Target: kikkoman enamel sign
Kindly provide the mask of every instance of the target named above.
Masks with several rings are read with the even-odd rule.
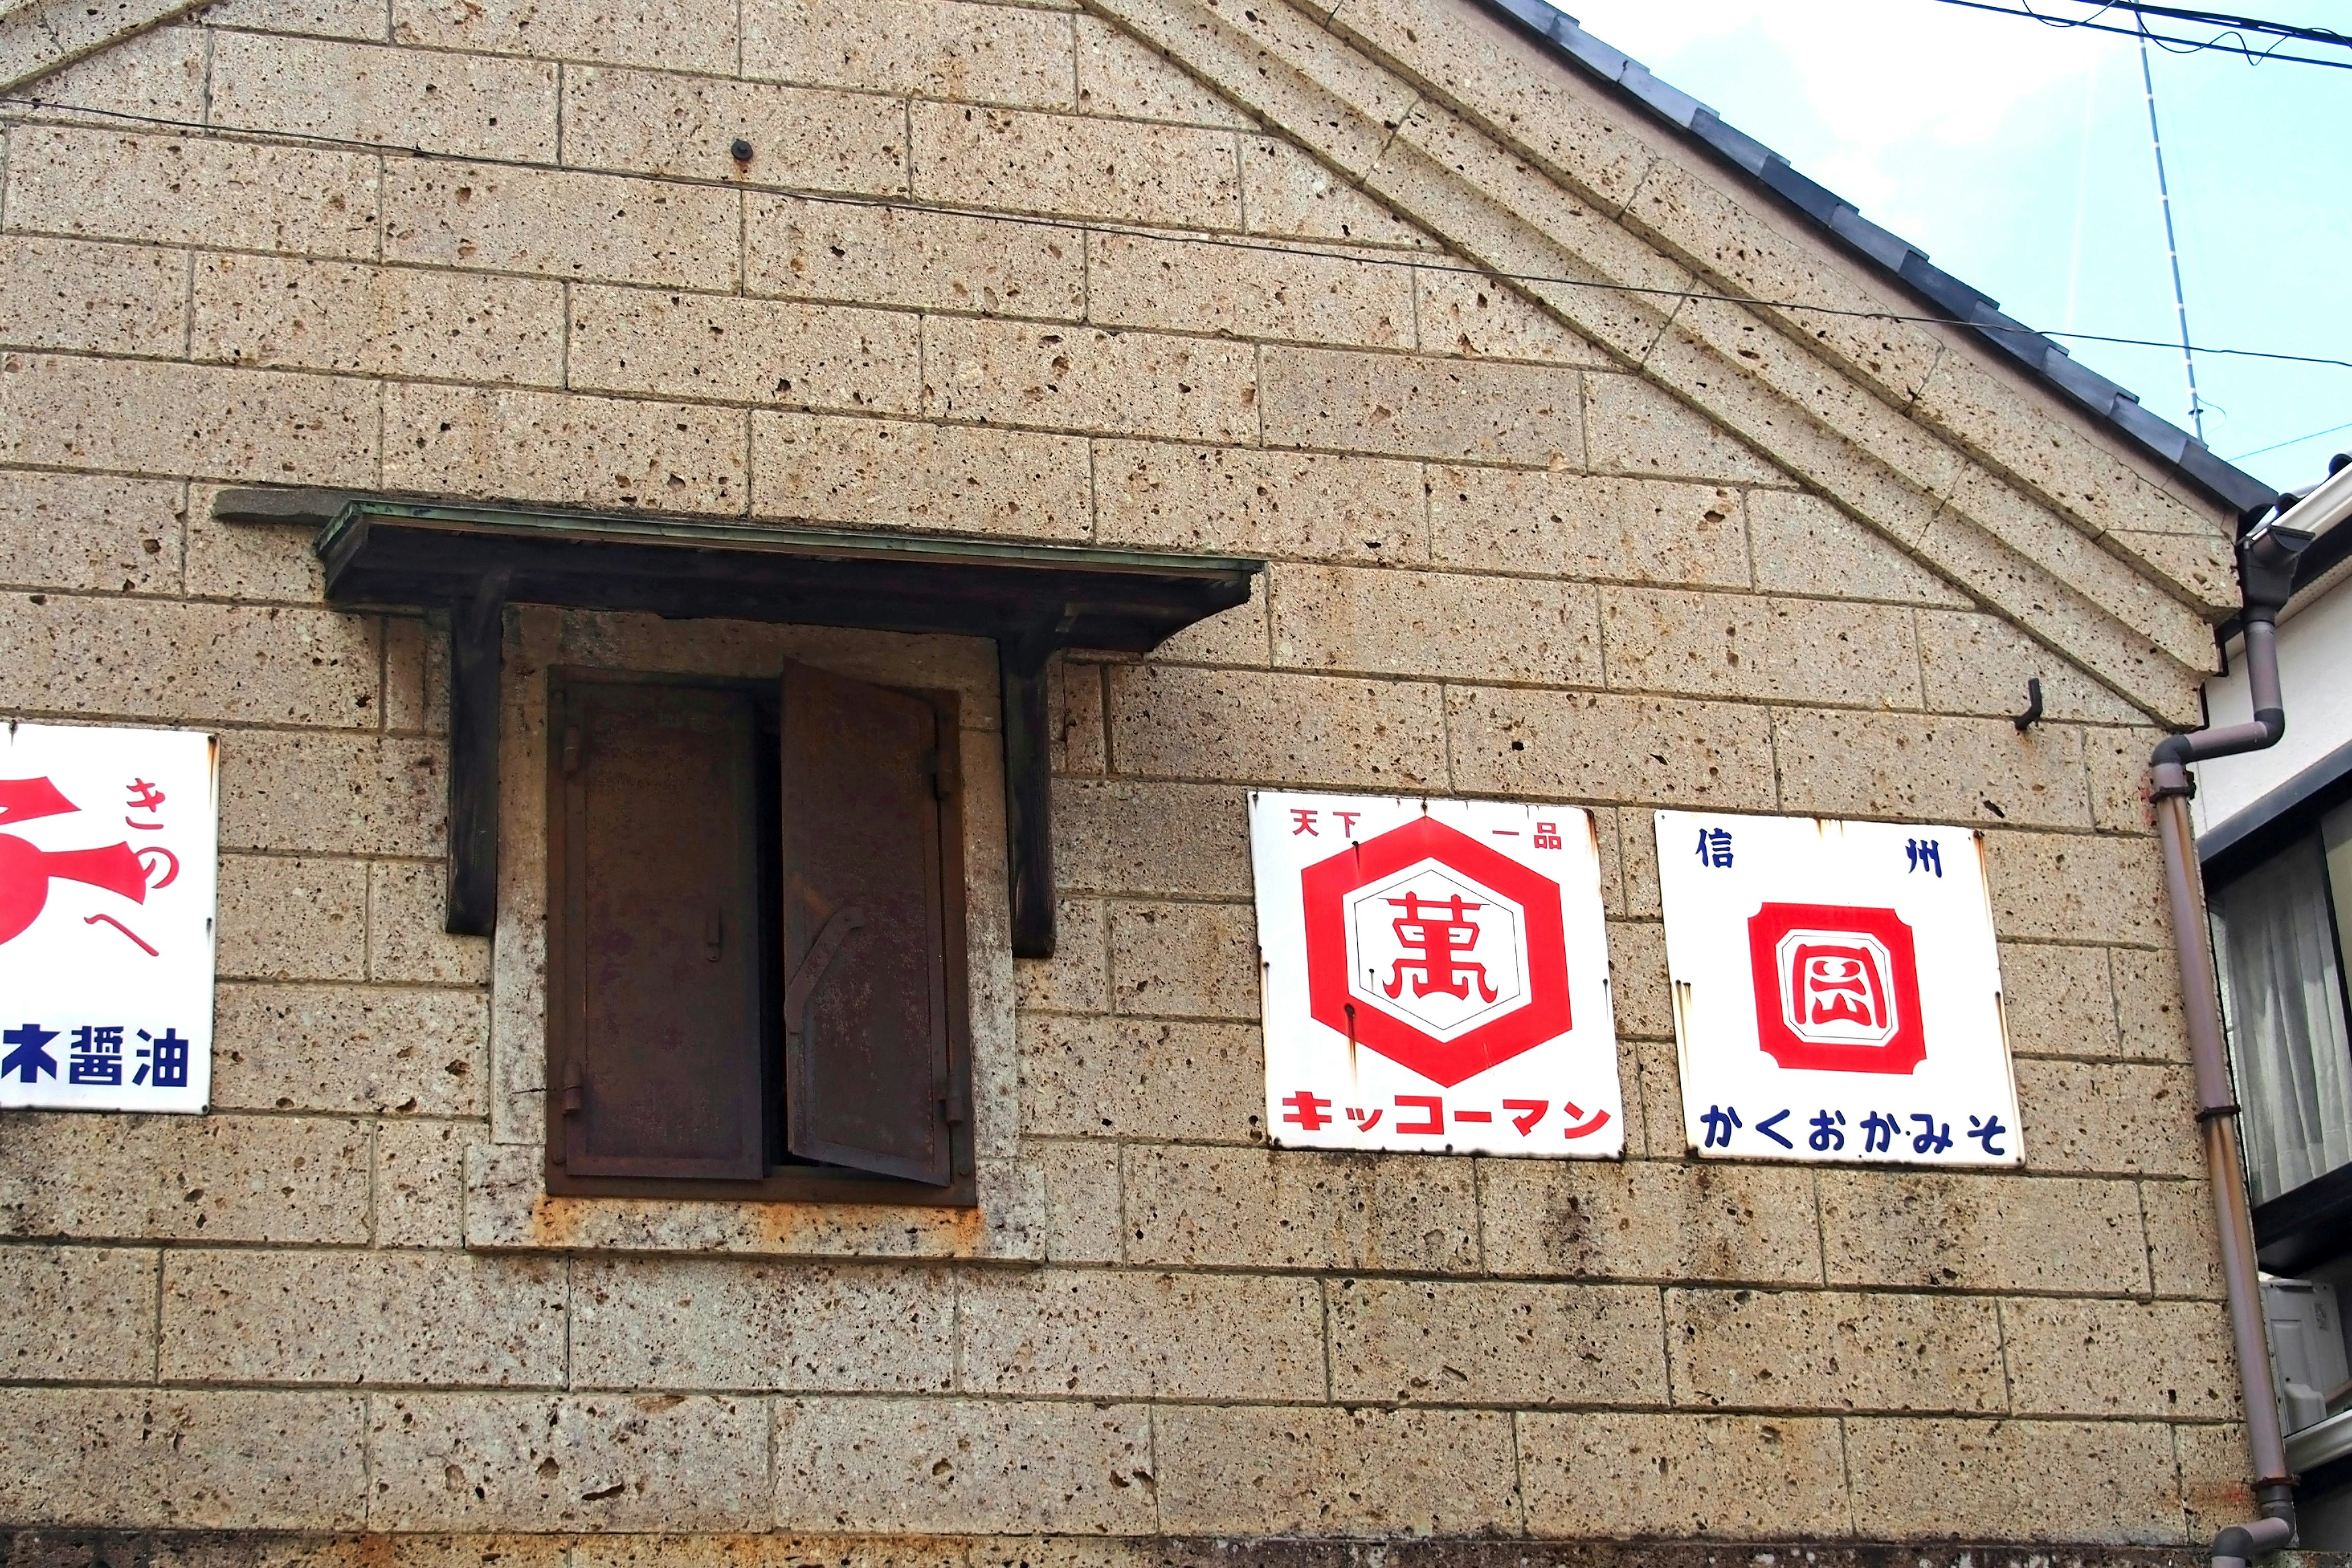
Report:
[[[1658,811],[1655,826],[1688,1144],[1700,1156],[1827,1163],[2011,1166],[2023,1160],[1980,834],[1960,827]]]
[[[1606,1158],[1622,1152],[1623,1132],[1597,852],[1591,816],[1577,808],[1409,797],[1257,793],[1251,796],[1252,847],[1263,976],[1268,1127],[1278,1146]]]
[[[192,731],[10,723],[0,727],[0,1106],[102,1110],[201,1112],[208,1100],[213,1013],[218,759],[212,736]]]

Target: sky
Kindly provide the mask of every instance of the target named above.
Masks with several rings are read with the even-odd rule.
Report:
[[[2166,341],[2168,349],[2068,342],[2076,359],[2136,393],[2152,413],[2192,428],[2137,49],[2133,40],[1924,0],[1564,0],[1581,26],[1719,113],[2033,327]],[[2151,65],[2193,342],[2352,359],[2352,70],[2152,50]],[[2324,476],[2329,454],[2352,448],[2352,370],[2200,353],[2196,366],[2208,443],[2221,456],[2271,484],[2301,488]],[[2348,0],[2232,0],[2239,12],[2352,31]],[[2036,8],[2084,16],[2084,5],[2053,3]]]

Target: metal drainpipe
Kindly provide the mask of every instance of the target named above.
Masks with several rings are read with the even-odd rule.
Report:
[[[2267,1342],[2255,1247],[2236,1126],[2239,1110],[2222,1036],[2216,976],[2188,805],[2194,785],[2187,768],[2193,762],[2266,749],[2283,738],[2285,721],[2277,668],[2275,619],[2292,592],[2295,560],[2314,536],[2273,523],[2246,531],[2238,546],[2246,659],[2254,721],[2167,737],[2151,757],[2152,795],[2163,855],[2198,1100],[2198,1116],[2217,1215],[2224,1279],[2254,1473],[2253,1489],[2262,1518],[2221,1531],[2210,1549],[2212,1568],[2243,1568],[2251,1557],[2287,1545],[2294,1531],[2294,1479],[2289,1475]]]

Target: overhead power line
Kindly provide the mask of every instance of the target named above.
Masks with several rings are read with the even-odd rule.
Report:
[[[2178,351],[2178,341],[2004,325],[1945,315],[1853,308],[1720,292],[1709,289],[1634,285],[1467,265],[1415,253],[1383,256],[1350,250],[1345,260],[1522,285],[1562,288],[1664,300],[1717,303],[1832,318],[1941,326],[1995,335],[2034,337]],[[247,126],[227,126],[5,93],[0,106],[55,114],[75,114],[215,136],[262,137],[294,144],[476,166],[547,172],[556,167],[548,163],[295,131]],[[752,191],[816,205],[948,216],[1113,238],[1166,238],[1167,233],[1140,226],[953,206],[911,199],[759,186]],[[1284,243],[1234,236],[1182,232],[1183,243],[1293,258],[1316,241]],[[2195,353],[2352,369],[2352,359],[2200,343]],[[734,180],[673,174],[662,176],[666,183],[734,190],[748,188]]]
[[[2327,29],[2219,12],[2123,0],[2044,0],[2044,4],[2064,4],[2084,8],[2088,14],[2068,15],[2036,8],[2032,0],[2018,0],[2016,5],[1995,4],[1990,0],[1938,0],[1942,4],[2027,19],[2062,29],[2084,29],[2140,38],[2173,53],[2222,52],[2235,54],[2256,65],[2271,60],[2352,69],[2352,37]],[[2202,38],[2158,31],[2150,26],[2150,18],[2219,30]],[[2314,46],[2345,51],[2336,55],[2288,52],[2291,46]]]

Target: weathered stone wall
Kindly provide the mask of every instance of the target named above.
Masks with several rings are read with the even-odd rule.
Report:
[[[1445,1535],[2183,1542],[2242,1502],[2235,1405],[2139,773],[2157,721],[2185,717],[2210,602],[2215,518],[1933,328],[1798,331],[1784,316],[1485,279],[1463,257],[1580,246],[1590,273],[1693,289],[1880,299],[1831,258],[1457,5],[1342,5],[1339,38],[1278,0],[1213,23],[1264,35],[1257,75],[1204,31],[1202,84],[1091,12],[948,0],[551,1],[227,0],[39,84],[57,109],[11,111],[0,216],[0,710],[216,729],[225,787],[215,1111],[203,1120],[0,1116],[0,1523],[63,1529],[421,1532],[416,1556],[688,1560],[684,1543],[578,1540],[586,1531],[709,1536],[713,1561],[1039,1561],[1047,1536]],[[541,1189],[540,786],[547,662],[755,672],[790,656],[966,692],[980,1212],[545,1199]],[[1260,596],[1142,660],[1070,661],[1057,676],[1060,954],[1015,965],[1006,948],[990,650],[969,643],[523,612],[509,619],[501,931],[493,944],[440,931],[446,700],[436,633],[419,618],[327,610],[301,533],[212,521],[226,483],[289,483],[1265,555]],[[1244,794],[1261,784],[1500,795],[1591,805],[1600,818],[1632,1158],[1608,1164],[1276,1152],[1265,1148]],[[1648,809],[1662,805],[1933,818],[1986,827],[2031,1168],[2015,1176],[1811,1171],[1685,1161]],[[1383,207],[1334,173],[1359,109],[1422,152]],[[19,1537],[12,1561],[191,1561],[209,1549],[172,1537]],[[377,1546],[252,1541],[215,1554],[380,1562]],[[2023,737],[2004,719],[2039,675],[2051,717]],[[1542,243],[1488,223],[1507,187]]]

